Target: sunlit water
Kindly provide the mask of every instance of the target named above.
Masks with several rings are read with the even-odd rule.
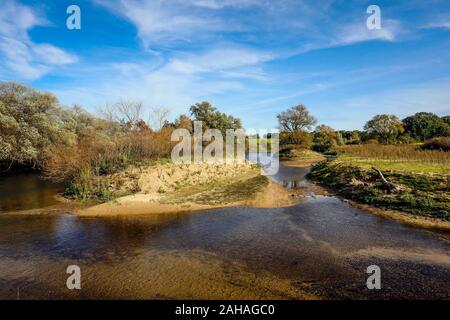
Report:
[[[450,284],[450,265],[449,244],[444,235],[407,226],[397,222],[380,218],[351,207],[337,198],[312,195],[294,207],[271,209],[230,208],[194,213],[170,214],[113,218],[79,218],[69,214],[53,216],[0,216],[0,298],[20,299],[39,298],[133,298],[152,299],[181,298],[219,299],[240,298],[252,299],[355,298],[423,298],[448,299]],[[71,264],[79,265],[82,273],[82,289],[73,291],[66,289],[66,267]],[[366,286],[366,267],[377,264],[382,270],[382,290],[369,290]],[[273,178],[277,181],[304,181],[305,170],[282,166],[278,175]]]

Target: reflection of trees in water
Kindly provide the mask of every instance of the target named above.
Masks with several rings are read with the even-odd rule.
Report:
[[[282,186],[289,189],[297,189],[306,188],[306,184],[305,181],[299,180],[283,180],[282,182]]]
[[[81,218],[70,215],[64,215],[48,217],[39,216],[3,217],[0,223],[0,255],[6,257],[21,258],[41,256],[53,260],[59,260],[63,258],[81,260],[85,263],[102,260],[121,259],[132,256],[142,251],[138,249],[145,249],[153,240],[157,244],[158,238],[166,229],[190,222],[190,214],[159,214],[161,215],[126,217],[89,218]],[[1,246],[4,242],[8,246]]]
[[[89,235],[90,240],[94,242],[89,245],[90,254],[95,254],[95,259],[122,259],[139,253],[141,249],[145,249],[149,243],[154,241],[157,245],[158,238],[169,228],[175,227],[190,221],[190,215],[185,213],[180,213],[176,214],[155,214],[147,216],[112,217],[89,219],[78,219],[79,223],[82,224],[84,233]]]
[[[44,181],[40,179],[37,173],[16,173],[0,178],[0,212],[40,208],[58,203],[54,198],[57,193],[63,190],[62,185],[54,184],[48,181]]]

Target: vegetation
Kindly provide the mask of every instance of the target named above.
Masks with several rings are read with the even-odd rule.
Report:
[[[220,130],[223,136],[225,137],[227,129],[233,129],[233,130],[242,128],[241,120],[232,116],[226,114],[219,111],[208,102],[205,101],[201,103],[197,103],[190,108],[191,114],[195,119],[197,121],[202,121],[204,129],[208,128],[212,128]]]
[[[319,152],[326,153],[330,150],[337,145],[337,134],[334,129],[328,126],[324,125],[320,125],[316,127],[316,128],[313,134],[313,143],[312,150]]]
[[[310,149],[325,154],[338,156],[333,160],[321,161],[311,169],[310,178],[319,182],[333,189],[340,195],[349,199],[387,209],[394,209],[418,215],[422,215],[446,220],[450,220],[450,129],[448,116],[442,118],[430,113],[419,113],[401,120],[396,116],[383,114],[375,116],[364,125],[364,131],[336,131],[332,128],[323,124],[316,127],[314,131],[309,131],[316,121],[304,106],[300,105],[278,115],[280,134],[280,154],[283,159],[305,159],[301,150]]]
[[[45,178],[67,183],[66,195],[82,199],[93,198],[103,200],[108,200],[120,195],[109,191],[111,181],[106,177],[133,165],[147,165],[154,160],[168,158],[172,149],[171,135],[174,129],[185,128],[192,131],[192,118],[182,115],[172,123],[167,121],[168,109],[162,108],[151,108],[148,122],[144,121],[144,108],[141,102],[122,100],[99,109],[99,117],[93,116],[78,106],[68,108],[61,106],[55,96],[49,93],[44,93],[20,84],[6,82],[0,84],[0,170],[8,170],[15,165],[19,164],[39,170]],[[201,102],[190,108],[195,120],[205,121],[205,126],[222,130],[240,128],[241,124],[240,119],[221,113],[207,102]],[[132,186],[124,192],[135,191]]]
[[[66,195],[80,199],[92,199],[109,200],[122,195],[139,191],[139,185],[131,183],[120,185],[124,179],[112,179],[115,174],[126,174],[130,167],[139,168],[159,162],[168,157],[172,149],[171,134],[176,128],[183,128],[193,132],[193,120],[203,121],[204,129],[210,128],[219,129],[225,137],[226,129],[238,129],[242,127],[240,119],[221,112],[207,101],[190,106],[191,116],[181,115],[172,122],[168,121],[169,110],[161,107],[151,109],[147,121],[144,120],[144,105],[140,102],[122,100],[99,109],[99,115],[95,116],[76,106],[69,108],[60,105],[55,96],[17,83],[5,82],[0,84],[0,169],[4,172],[18,165],[40,170],[45,178],[67,183]],[[421,112],[401,120],[394,115],[377,115],[366,123],[363,131],[337,131],[323,124],[313,128],[318,122],[304,105],[299,105],[282,112],[277,116],[280,128],[280,156],[287,159],[310,156],[317,162],[318,155],[309,149],[325,154],[337,154],[337,159],[319,164],[312,169],[311,178],[338,190],[341,195],[355,200],[385,208],[397,209],[417,214],[449,219],[450,149],[450,117]],[[223,197],[232,192],[225,186],[221,193]],[[386,188],[386,180],[397,188]],[[262,182],[255,178],[255,186],[260,186]],[[272,136],[265,136],[270,145]]]
[[[68,112],[60,108],[58,105],[56,97],[48,93],[42,93],[26,86],[14,83],[0,83],[0,166],[4,169],[10,168],[15,164],[20,164],[35,167],[39,165],[42,160],[43,151],[51,145],[71,146],[75,143],[76,137],[75,133],[76,125],[74,122],[74,113]]]
[[[450,153],[437,150],[424,150],[418,145],[381,145],[368,144],[364,145],[359,145],[339,146],[334,149],[339,155],[339,160],[347,162],[351,164],[366,167],[370,167],[374,166],[381,169],[389,169],[403,171],[443,174],[450,174]]]
[[[381,115],[377,115],[372,119],[365,124],[364,128],[368,135],[378,139],[382,143],[394,143],[398,138],[404,131],[403,125],[396,115],[389,115],[383,114]]]
[[[438,136],[450,136],[450,127],[449,122],[445,120],[445,117],[441,118],[434,114],[425,112],[421,112],[409,117],[408,117],[403,120],[403,125],[408,136],[415,140],[419,141],[423,141],[430,138]]]
[[[438,137],[426,141],[421,147],[424,150],[431,150],[450,151],[450,137]]]
[[[316,118],[312,116],[304,105],[297,105],[277,115],[279,126],[281,131],[280,136],[280,144],[287,144],[296,145],[305,148],[309,148],[311,144],[311,136],[307,131],[313,127],[317,122]]]
[[[322,162],[313,167],[309,177],[333,189],[340,195],[346,198],[367,204],[373,205],[381,208],[399,210],[417,215],[426,216],[446,220],[450,220],[450,200],[448,180],[441,176],[424,175],[412,173],[401,173],[390,170],[383,170],[382,173],[389,181],[397,186],[398,192],[393,192],[387,188],[385,184],[380,181],[379,175],[375,170],[350,164],[345,162],[335,160]]]
[[[364,125],[364,131],[355,130],[349,131],[344,130],[336,131],[332,128],[323,124],[316,127],[314,131],[310,132],[311,129],[318,121],[312,116],[304,105],[299,105],[277,115],[280,131],[280,141],[281,149],[286,148],[311,148],[316,151],[328,154],[334,154],[334,146],[369,144],[402,144],[421,143],[428,139],[442,137],[440,140],[433,140],[434,144],[429,143],[425,144],[431,148],[447,150],[445,137],[450,136],[450,116],[440,117],[431,113],[419,112],[414,115],[401,120],[397,116],[384,114],[376,115]]]

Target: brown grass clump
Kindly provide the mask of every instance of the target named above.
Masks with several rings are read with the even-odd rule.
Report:
[[[450,137],[437,137],[426,141],[421,147],[422,150],[431,150],[446,151],[446,152],[450,151]]]
[[[336,147],[336,149],[343,157],[347,156],[362,159],[369,159],[401,161],[419,162],[440,164],[450,166],[450,153],[439,150],[430,150],[424,149],[417,145],[388,145],[366,144],[364,145],[349,145]]]

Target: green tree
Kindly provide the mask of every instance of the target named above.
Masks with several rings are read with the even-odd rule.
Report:
[[[320,125],[318,126],[317,126],[313,134],[313,149],[316,151],[320,152],[324,152],[328,151],[337,144],[337,135],[336,131],[332,128],[326,125]]]
[[[450,126],[450,116],[443,116],[441,119],[448,125]]]
[[[346,130],[341,130],[337,132],[342,136],[343,143],[346,144],[360,144],[361,142],[361,132],[357,130],[348,131]]]
[[[399,120],[397,116],[393,115],[381,114],[383,115],[377,115],[365,124],[364,129],[371,137],[377,138],[380,143],[395,143],[398,136],[404,132],[403,123]]]
[[[71,116],[64,110],[59,105],[55,96],[49,93],[43,93],[24,85],[12,82],[4,82],[0,84],[0,162],[8,168],[14,163],[37,165],[43,150],[50,145],[54,145],[75,143],[76,137],[74,132],[70,127],[70,122]]]
[[[192,116],[194,116],[195,120],[203,122],[203,129],[211,128],[220,130],[225,137],[226,129],[233,129],[233,130],[242,128],[241,119],[226,114],[219,111],[207,101],[203,101],[205,102],[197,103],[189,108]]]
[[[289,109],[277,115],[278,120],[280,129],[283,132],[290,132],[292,133],[298,131],[305,131],[311,129],[317,122],[316,118],[310,114],[306,107],[302,103]]]
[[[423,141],[430,138],[438,136],[446,136],[450,135],[450,127],[444,119],[432,113],[423,112],[419,112],[412,116],[403,119],[403,123],[407,134],[412,138],[418,140]]]

